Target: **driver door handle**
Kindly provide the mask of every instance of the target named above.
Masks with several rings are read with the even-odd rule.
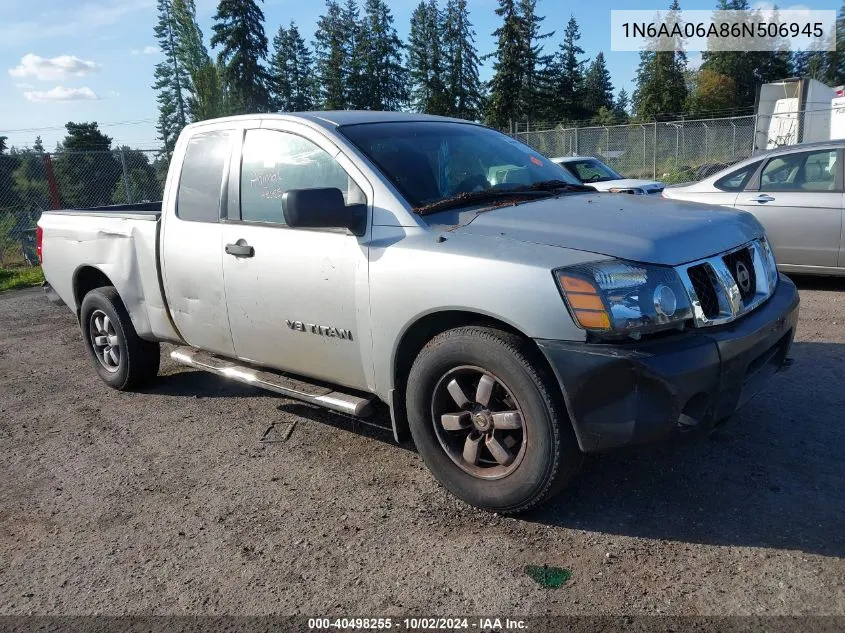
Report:
[[[753,198],[749,199],[749,202],[754,202],[763,203],[770,202],[775,200],[775,198],[766,194],[761,194]]]
[[[237,243],[233,244],[227,244],[225,247],[225,252],[236,257],[254,257],[255,252],[253,247],[245,243],[242,244]]]

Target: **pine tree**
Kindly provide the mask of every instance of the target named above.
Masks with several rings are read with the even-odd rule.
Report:
[[[501,128],[512,127],[519,115],[519,97],[524,81],[523,53],[525,27],[514,0],[499,0],[499,5],[495,12],[504,22],[493,34],[497,41],[497,48],[494,54],[495,60],[493,66],[494,74],[489,84],[489,98],[487,104],[486,118],[490,125]]]
[[[384,0],[366,0],[362,22],[360,46],[364,61],[364,83],[367,88],[361,104],[364,108],[374,110],[398,110],[408,102],[407,69],[402,65],[403,45],[393,25],[393,17],[389,7]]]
[[[549,67],[554,56],[543,53],[542,40],[554,36],[554,32],[541,33],[541,25],[545,17],[536,15],[536,0],[520,0],[518,9],[520,14],[523,30],[522,39],[522,51],[523,79],[518,101],[518,110],[522,118],[529,122],[534,121],[544,112],[549,93],[553,91],[553,81]]]
[[[602,108],[613,109],[613,87],[609,71],[607,69],[603,52],[599,52],[591,64],[584,78],[583,91],[583,104],[588,116],[593,116]]]
[[[319,100],[323,109],[330,110],[344,109],[347,105],[345,64],[347,60],[347,52],[345,46],[347,39],[344,28],[342,8],[335,0],[326,0],[326,12],[318,20],[314,41],[316,74],[319,88]]]
[[[583,68],[585,61],[579,58],[585,53],[578,43],[581,36],[579,27],[575,18],[571,15],[564,33],[564,37],[557,53],[554,70],[554,94],[551,108],[559,114],[556,118],[563,120],[582,120],[585,116],[586,112],[583,106]]]
[[[205,45],[202,32],[197,22],[195,4],[194,0],[172,0],[172,10],[174,18],[174,30],[177,36],[177,59],[187,76],[185,89],[188,112],[192,121],[204,120],[230,114],[225,89],[222,83],[220,70],[211,58]]]
[[[214,33],[211,39],[211,47],[219,47],[218,60],[226,87],[230,94],[237,112],[268,112],[270,107],[267,83],[267,72],[260,62],[268,57],[268,44],[263,25],[264,15],[255,0],[220,0],[212,29]]]
[[[629,118],[630,99],[626,90],[623,87],[619,92],[614,102],[613,107],[614,119],[616,123],[626,123]]]
[[[44,147],[41,136],[37,135],[33,147],[34,151],[40,154],[44,154]]]
[[[270,87],[275,109],[283,111],[299,111],[310,110],[314,108],[312,73],[313,59],[310,51],[303,40],[295,23],[291,22],[289,28],[280,27],[273,41],[273,52],[270,65]]]
[[[637,117],[641,119],[651,119],[659,117],[670,117],[683,113],[687,97],[687,89],[685,77],[686,65],[686,56],[683,50],[681,41],[677,37],[668,42],[662,43],[654,41],[650,50],[643,51],[640,55],[640,62],[637,72],[637,88],[634,93],[633,102]],[[669,13],[666,18],[666,24],[678,21],[677,13],[680,9],[678,0],[673,0]]]
[[[443,64],[446,81],[446,90],[450,106],[449,114],[463,119],[476,120],[480,118],[483,105],[483,90],[478,71],[479,60],[475,44],[475,33],[469,20],[467,0],[447,0],[442,28]]]
[[[157,101],[159,105],[159,116],[157,124],[158,135],[163,144],[165,153],[168,157],[172,152],[178,135],[188,121],[188,108],[185,91],[188,80],[187,74],[179,59],[179,44],[171,0],[158,0],[158,21],[153,30],[163,58],[155,67],[155,81],[152,88],[157,91]]]
[[[369,53],[367,41],[365,37],[365,26],[360,16],[359,8],[354,0],[347,0],[341,13],[344,44],[344,90],[347,107],[354,109],[366,109],[370,107],[371,97],[368,93],[370,89],[370,81],[367,75],[367,70],[366,66]]]
[[[761,60],[759,55],[736,51],[722,50],[717,42],[712,44],[713,48],[702,53],[703,62],[700,68],[728,78],[735,87],[734,103],[737,108],[753,105],[756,96],[757,80],[755,69]],[[748,0],[719,0],[716,12],[727,10],[750,12],[750,5]]]
[[[112,139],[100,131],[96,122],[88,123],[76,123],[70,122],[66,124],[67,134],[59,147],[61,151],[54,161],[56,177],[62,199],[62,204],[67,207],[83,208],[110,204],[112,199],[111,195],[122,172],[119,163],[110,152]]]
[[[410,95],[414,109],[426,113],[444,115],[452,114],[453,109],[444,80],[448,79],[444,71],[444,57],[443,34],[445,23],[441,16],[436,0],[422,0],[414,11],[411,18],[408,48],[408,74],[411,85]]]

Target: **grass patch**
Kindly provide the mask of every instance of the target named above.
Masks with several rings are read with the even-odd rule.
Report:
[[[37,267],[25,267],[9,269],[0,268],[0,291],[39,285],[44,281],[43,274],[41,268]]]

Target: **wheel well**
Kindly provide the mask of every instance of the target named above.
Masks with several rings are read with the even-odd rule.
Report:
[[[404,334],[398,346],[394,362],[394,386],[398,396],[393,399],[395,434],[400,441],[409,438],[407,418],[404,403],[404,394],[407,378],[414,361],[426,343],[439,334],[454,328],[472,325],[484,325],[517,335],[529,342],[535,353],[534,358],[551,379],[552,385],[563,404],[562,394],[554,373],[546,358],[537,347],[535,342],[516,328],[496,318],[474,312],[449,310],[429,314],[416,321]]]
[[[77,313],[78,316],[82,301],[88,292],[97,288],[109,286],[113,286],[112,281],[100,270],[91,266],[85,266],[76,271],[74,276],[73,289]]]

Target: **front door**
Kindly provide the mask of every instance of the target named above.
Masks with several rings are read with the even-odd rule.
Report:
[[[246,361],[365,390],[372,379],[368,279],[368,234],[359,238],[344,230],[293,229],[284,223],[281,198],[287,190],[320,187],[338,187],[348,205],[367,202],[368,183],[329,142],[310,130],[293,124],[287,129],[247,129],[243,139],[242,162],[230,169],[229,216],[223,228],[223,272],[229,320],[237,357]]]
[[[837,150],[824,150],[792,153],[771,158],[762,169],[758,190],[740,192],[737,198],[736,207],[753,213],[764,226],[774,249],[778,264],[831,267],[836,267],[840,246],[843,217],[843,194],[841,168]]]

